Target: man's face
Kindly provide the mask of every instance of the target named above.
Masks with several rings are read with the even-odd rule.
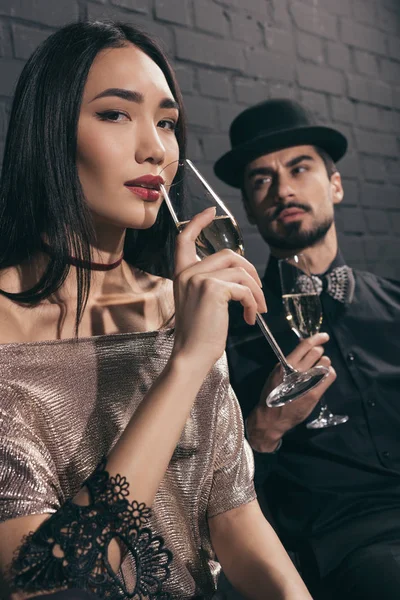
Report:
[[[245,168],[243,189],[245,205],[250,222],[256,224],[265,241],[273,248],[284,250],[300,250],[313,245],[324,237],[333,224],[334,216],[333,205],[341,202],[343,195],[340,174],[335,172],[329,179],[323,160],[312,146],[305,145],[287,148],[261,156],[249,163]]]

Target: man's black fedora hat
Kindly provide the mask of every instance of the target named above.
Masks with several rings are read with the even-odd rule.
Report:
[[[242,183],[243,171],[247,163],[262,155],[285,148],[300,145],[310,145],[317,146],[327,152],[336,163],[345,153],[347,148],[347,141],[344,135],[331,128],[317,125],[313,117],[297,102],[286,99],[271,99],[246,109],[235,118],[230,127],[230,138],[232,149],[221,157],[214,165],[214,173],[224,182],[234,187],[240,187]]]

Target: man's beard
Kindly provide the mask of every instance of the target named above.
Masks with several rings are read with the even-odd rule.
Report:
[[[302,222],[295,222],[285,225],[285,234],[276,233],[270,230],[262,232],[264,240],[268,243],[270,247],[282,250],[301,250],[313,246],[325,237],[333,222],[333,217],[329,217],[309,231],[301,231]]]

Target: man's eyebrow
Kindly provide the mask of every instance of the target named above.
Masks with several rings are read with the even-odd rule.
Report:
[[[121,88],[109,88],[104,90],[94,97],[90,102],[92,102],[97,99],[107,97],[118,97],[122,99],[130,101],[141,105],[144,101],[144,96],[139,92],[125,89]],[[179,110],[179,104],[174,100],[170,98],[164,98],[160,103],[160,108],[170,109],[175,109]]]
[[[285,162],[285,167],[289,167],[288,168],[295,166],[301,162],[305,160],[314,161],[314,159],[312,156],[308,155],[302,155],[295,157],[286,163]]]
[[[270,167],[258,167],[250,170],[247,174],[247,178],[250,179],[258,175],[273,175],[275,174],[275,170]]]

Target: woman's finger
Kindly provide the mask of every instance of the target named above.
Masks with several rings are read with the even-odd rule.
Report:
[[[196,253],[196,247],[195,243],[197,238],[203,229],[211,223],[215,217],[216,211],[215,207],[210,207],[195,216],[178,235],[176,240],[175,259],[175,274],[176,276],[186,269],[200,261]]]
[[[219,281],[227,283],[234,283],[248,287],[255,300],[258,313],[259,312],[266,312],[267,307],[266,306],[264,295],[258,284],[250,274],[242,267],[233,267],[214,271],[211,273],[197,273],[192,278],[192,282],[196,285],[201,286],[204,281],[209,280],[217,282]]]
[[[247,272],[254,280],[261,289],[262,283],[254,266],[242,256],[228,249],[224,249],[216,253],[205,258],[199,262],[193,263],[182,272],[182,280],[185,282],[190,280],[190,278],[197,274],[207,274],[211,275],[216,271],[231,268],[241,268]]]
[[[196,270],[201,270],[208,271],[232,267],[241,267],[247,271],[259,285],[259,287],[262,287],[262,283],[260,278],[254,265],[241,255],[229,249],[225,249],[207,257],[201,261],[201,265],[196,266]]]
[[[250,325],[254,325],[256,321],[256,315],[258,308],[255,298],[249,287],[241,285],[237,283],[227,282],[223,282],[226,294],[226,301],[228,302],[232,300],[240,302],[244,309],[244,320]]]

